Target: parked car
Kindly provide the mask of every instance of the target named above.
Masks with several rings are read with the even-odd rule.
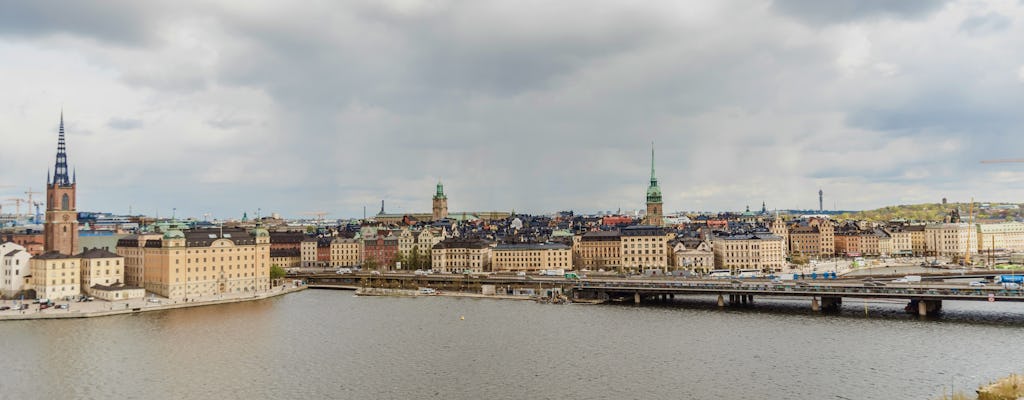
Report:
[[[69,307],[69,305],[67,304],[60,304],[55,307],[55,308],[60,309],[68,309]]]
[[[986,286],[987,282],[985,281],[974,281],[969,283],[969,286],[974,287],[982,287]]]
[[[0,311],[9,310],[12,308],[9,306],[0,306]]]

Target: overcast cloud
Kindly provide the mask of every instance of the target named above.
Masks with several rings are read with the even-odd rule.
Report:
[[[29,187],[40,191],[46,169],[53,166],[59,112],[64,109],[70,162],[79,172],[79,210],[177,214],[229,218],[259,209],[291,216],[322,210],[337,218],[376,213],[382,198],[389,212],[428,212],[435,182],[444,180],[451,210],[587,211],[643,208],[652,140],[666,211],[760,208],[816,208],[818,188],[825,190],[827,208],[856,209],[941,200],[1021,201],[1024,196],[1024,164],[979,165],[980,159],[1024,157],[1024,100],[1024,4],[1018,1],[718,1],[712,2],[375,0],[335,2],[114,2],[2,1],[0,20],[0,128],[6,149],[0,165],[0,192],[8,198]]]

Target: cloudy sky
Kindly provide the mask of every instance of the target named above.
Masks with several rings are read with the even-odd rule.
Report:
[[[258,209],[297,217],[303,212],[326,211],[334,218],[376,213],[383,198],[389,212],[428,212],[435,182],[444,180],[451,210],[584,211],[642,208],[653,141],[666,211],[759,208],[817,208],[817,189],[826,191],[826,208],[855,209],[941,200],[1024,201],[1024,164],[979,165],[981,159],[1024,157],[1024,1],[815,0],[654,2],[623,1],[355,0],[295,2],[222,1],[124,2],[4,1],[0,21],[0,131],[5,149],[0,161],[0,196],[11,197],[29,188],[42,190],[46,169],[53,167],[59,114],[64,108],[70,162],[79,176],[79,210],[158,213],[229,218]]]

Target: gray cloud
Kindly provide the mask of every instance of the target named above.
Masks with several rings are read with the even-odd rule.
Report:
[[[119,130],[134,130],[139,129],[143,127],[143,122],[141,119],[125,118],[113,118],[108,121],[107,126],[112,129]]]
[[[1008,17],[995,12],[990,12],[982,15],[976,15],[966,18],[960,25],[960,30],[972,34],[982,34],[997,33],[1006,30],[1012,24],[1012,20]]]
[[[867,19],[885,17],[908,19],[914,19],[923,17],[943,7],[948,1],[930,0],[903,0],[899,1],[877,0],[837,0],[827,1],[805,0],[773,0],[772,4],[774,8],[785,14],[814,25],[822,25],[852,22]]]
[[[257,207],[290,215],[323,209],[337,216],[361,216],[363,206],[375,213],[383,197],[390,210],[425,211],[437,179],[445,181],[452,210],[605,210],[642,208],[651,140],[658,145],[658,174],[665,192],[666,210],[735,209],[764,200],[777,207],[813,207],[818,186],[853,208],[987,191],[995,196],[1008,194],[982,181],[965,190],[968,177],[989,173],[976,160],[1006,156],[1023,143],[1013,134],[1022,121],[1013,106],[1020,103],[1021,32],[1014,24],[1002,25],[988,11],[937,2],[772,2],[769,9],[728,1],[678,7],[671,4],[568,2],[538,6],[491,1],[410,3],[366,2],[289,5],[251,3],[182,4],[170,13],[131,7],[89,17],[71,28],[60,26],[66,18],[35,10],[35,22],[0,29],[1,42],[33,50],[25,53],[0,53],[0,58],[28,62],[17,80],[0,78],[0,84],[40,95],[0,111],[5,120],[24,121],[18,129],[49,134],[16,144],[41,154],[0,159],[0,173],[52,163],[51,121],[53,97],[68,97],[82,111],[73,115],[72,155],[82,178],[109,186],[82,196],[83,204],[99,209],[128,202],[143,210],[178,208],[181,213],[226,215]],[[157,149],[140,160],[93,156],[141,148]],[[146,135],[111,135],[114,130],[130,127],[145,120]],[[187,196],[165,188],[194,186],[204,196]],[[54,64],[58,73],[32,74]],[[1011,20],[1022,12],[999,11]],[[989,19],[970,23],[973,14]],[[101,92],[102,101],[84,95]],[[127,26],[106,27],[129,19]]]
[[[32,37],[59,34],[78,35],[112,43],[137,46],[146,44],[154,38],[152,28],[149,24],[154,16],[167,11],[156,3],[121,0],[98,2],[69,2],[45,0],[27,2],[13,1],[5,1],[1,4],[4,11],[0,14],[0,35],[8,35]]]

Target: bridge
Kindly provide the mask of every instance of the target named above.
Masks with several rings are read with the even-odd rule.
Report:
[[[904,300],[908,302],[908,310],[914,310],[922,316],[941,310],[943,301],[1001,301],[1024,302],[1024,290],[1005,288],[1001,285],[970,286],[966,283],[936,282],[918,282],[900,283],[853,279],[825,280],[770,281],[762,279],[727,280],[717,279],[693,279],[592,277],[580,279],[567,279],[560,277],[552,277],[493,275],[460,275],[448,274],[422,275],[395,273],[374,274],[360,273],[343,275],[331,274],[314,274],[297,276],[306,280],[311,288],[330,288],[353,289],[360,287],[382,287],[415,289],[419,287],[430,287],[440,290],[478,292],[483,285],[492,285],[507,288],[521,288],[558,289],[576,299],[621,300],[632,298],[635,304],[654,299],[666,299],[689,295],[717,296],[717,304],[722,307],[729,305],[754,304],[755,298],[774,297],[809,297],[811,309],[815,311],[839,309],[843,298],[863,298]],[[963,279],[962,275],[950,275],[949,279]]]

